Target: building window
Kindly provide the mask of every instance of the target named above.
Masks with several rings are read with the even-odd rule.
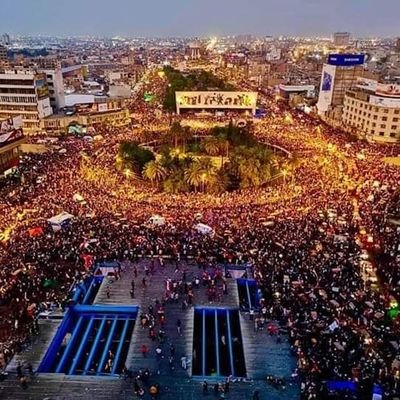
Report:
[[[393,120],[393,122],[398,122],[399,120],[399,118],[394,117]]]
[[[382,121],[387,121],[388,118],[386,117],[382,117]]]
[[[393,130],[397,130],[397,125],[392,125],[391,128]]]
[[[384,132],[380,131],[382,132],[379,132],[379,136],[384,136]]]
[[[385,130],[386,126],[385,124],[381,124],[380,126],[383,130],[384,128]]]
[[[396,137],[396,133],[395,132],[391,132],[390,135],[390,137],[395,138]]]

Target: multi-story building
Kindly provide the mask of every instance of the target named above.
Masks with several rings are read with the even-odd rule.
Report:
[[[355,87],[347,92],[344,100],[343,121],[348,129],[375,141],[396,142],[400,141],[400,85],[390,84],[382,84],[370,79],[360,79]]]
[[[348,46],[350,43],[351,33],[347,32],[335,32],[333,36],[333,42],[335,46]]]
[[[7,49],[5,46],[1,46],[0,44],[0,71],[3,71],[8,68],[9,64],[7,54]]]
[[[19,116],[15,116],[17,117],[0,120],[0,176],[1,176],[19,165],[20,147],[25,141],[22,129],[22,118]]]
[[[130,111],[126,108],[124,100],[120,99],[98,98],[89,99],[90,95],[87,95],[81,98],[83,102],[77,102],[74,106],[68,107],[72,111],[65,114],[54,114],[45,119],[41,120],[41,124],[42,130],[52,134],[59,134],[76,133],[83,134],[93,128],[95,132],[97,125],[110,124],[115,127],[121,127],[128,126],[131,122]]]
[[[63,77],[62,73],[61,68],[57,68],[53,69],[44,69],[39,71],[45,73],[49,91],[50,103],[54,113],[58,112],[61,109],[65,107],[65,101],[64,86]]]
[[[0,74],[0,118],[5,118],[14,117],[18,115],[22,116],[23,126],[25,134],[41,132],[40,124],[40,120],[52,114],[52,109],[50,103],[49,91],[45,74],[36,72],[35,70],[29,70],[23,69],[10,71]]]
[[[331,54],[328,58],[328,63],[323,65],[320,88],[317,106],[318,112],[322,119],[333,125],[341,123],[344,98],[347,91],[354,86],[358,78],[364,75],[364,55],[360,54],[353,55],[351,54]]]
[[[4,33],[1,37],[1,38],[0,42],[4,45],[10,45],[11,42],[10,37],[7,33]]]
[[[397,37],[396,44],[396,50],[400,52],[400,36],[398,39]]]

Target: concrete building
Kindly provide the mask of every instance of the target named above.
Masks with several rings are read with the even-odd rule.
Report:
[[[65,104],[64,83],[61,68],[57,68],[53,69],[46,69],[39,71],[45,73],[49,91],[50,103],[53,110],[53,113],[57,113],[61,109],[65,107],[66,103]]]
[[[1,37],[1,41],[0,39],[1,44],[5,45],[6,46],[10,45],[11,43],[10,36],[6,33],[4,33]]]
[[[250,60],[248,63],[248,78],[249,80],[254,82],[259,86],[264,86],[267,82],[271,71],[271,67],[268,63],[260,61],[256,61]]]
[[[344,99],[346,92],[354,86],[358,78],[363,76],[364,72],[364,55],[360,54],[332,54],[328,56],[328,62],[323,65],[320,88],[317,106],[318,112],[321,118],[332,125],[337,125],[341,124]]]
[[[336,46],[349,46],[350,42],[351,34],[348,32],[335,32],[333,36],[333,44]]]
[[[23,69],[19,70],[7,71],[4,73],[0,74],[0,118],[7,118],[21,115],[25,134],[41,132],[40,124],[40,120],[52,114],[53,112],[50,103],[49,89],[47,83],[45,74],[30,70]]]
[[[356,86],[347,92],[344,100],[343,121],[348,128],[355,131],[358,134],[372,140],[383,142],[400,142],[400,85],[388,84],[382,84],[370,79],[359,79]]]
[[[187,54],[190,59],[193,60],[199,59],[203,56],[204,50],[202,44],[199,42],[190,42],[187,49]]]
[[[0,71],[4,71],[3,72],[9,67],[9,64],[7,54],[7,49],[5,46],[1,46],[0,44]]]
[[[117,97],[124,98],[130,98],[131,96],[131,88],[129,85],[121,83],[122,84],[114,84],[109,86],[109,89],[108,94],[110,98],[119,98]]]
[[[398,39],[397,37],[396,44],[396,50],[400,52],[400,36]]]

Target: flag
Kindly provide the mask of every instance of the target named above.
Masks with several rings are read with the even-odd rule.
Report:
[[[39,227],[35,227],[28,230],[28,232],[30,237],[35,237],[39,236],[43,234],[43,228]]]

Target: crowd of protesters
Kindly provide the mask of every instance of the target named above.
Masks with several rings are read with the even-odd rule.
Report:
[[[32,322],[39,311],[64,306],[71,285],[89,273],[86,256],[95,261],[166,255],[181,261],[193,256],[199,262],[250,263],[262,293],[264,319],[277,321],[279,327],[288,329],[293,354],[297,357],[302,396],[306,400],[323,398],[327,386],[321,383],[330,380],[357,381],[360,398],[368,398],[374,384],[379,385],[388,400],[400,394],[399,319],[388,311],[399,296],[400,233],[397,224],[400,206],[399,194],[400,170],[381,160],[394,149],[360,141],[349,141],[342,131],[325,126],[312,118],[271,102],[269,116],[254,123],[254,133],[260,141],[283,147],[291,153],[287,174],[273,185],[214,196],[205,194],[168,195],[147,187],[142,181],[123,178],[114,167],[119,142],[126,138],[142,140],[155,137],[151,132],[157,124],[157,116],[151,118],[144,129],[136,128],[133,132],[107,127],[97,129],[104,140],[88,142],[72,137],[61,139],[44,154],[24,156],[21,166],[21,183],[7,185],[1,189],[0,216],[0,231],[8,233],[0,245],[0,293],[1,331],[0,362],[3,367],[15,351],[19,351],[36,328]],[[46,220],[62,211],[66,211],[74,216],[68,227],[55,232]],[[201,235],[192,228],[201,215],[201,221],[213,227],[213,235]],[[220,289],[204,276],[211,301],[218,298]],[[155,226],[147,222],[154,213],[166,218],[165,225]],[[166,282],[165,300],[174,301],[174,282]],[[376,273],[377,281],[364,274],[362,266],[366,260]],[[152,326],[150,313],[143,322],[150,335]],[[168,116],[160,116],[158,123],[168,123]],[[81,202],[73,197],[80,193]]]

